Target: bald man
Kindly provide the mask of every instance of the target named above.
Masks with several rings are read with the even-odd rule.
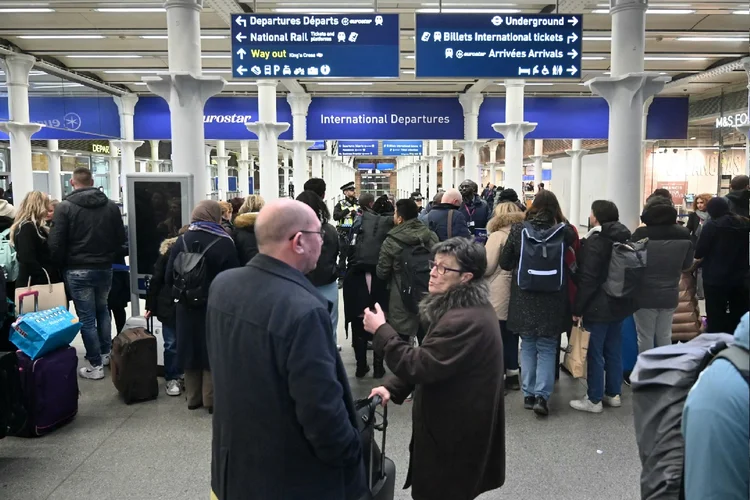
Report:
[[[449,188],[443,195],[440,203],[433,205],[432,209],[429,213],[425,221],[426,225],[437,234],[440,241],[444,241],[449,238],[458,236],[470,238],[471,234],[466,216],[460,209],[462,202],[462,195],[456,188]]]
[[[280,199],[267,204],[259,214],[255,228],[260,253],[244,267],[222,273],[212,284],[209,296],[207,323],[207,340],[215,389],[212,454],[212,492],[218,500],[358,499],[367,491],[361,446],[355,411],[345,370],[334,343],[328,303],[304,275],[316,266],[322,245],[321,224],[313,210],[298,201]]]

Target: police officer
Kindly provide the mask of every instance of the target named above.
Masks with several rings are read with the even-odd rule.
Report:
[[[353,181],[340,187],[345,197],[335,205],[333,213],[333,218],[336,222],[337,228],[339,235],[340,247],[342,250],[339,262],[339,269],[340,277],[343,277],[346,267],[346,250],[349,245],[350,232],[354,221],[360,210],[358,200],[355,195],[355,185]],[[340,280],[340,286],[344,283]]]

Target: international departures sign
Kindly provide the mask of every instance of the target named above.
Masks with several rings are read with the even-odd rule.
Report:
[[[399,77],[399,23],[398,14],[302,15],[262,15],[243,14],[232,16],[232,72],[235,77],[246,78],[391,77]]]
[[[558,14],[416,14],[416,77],[513,78],[577,78],[581,70],[582,35],[582,16]]]

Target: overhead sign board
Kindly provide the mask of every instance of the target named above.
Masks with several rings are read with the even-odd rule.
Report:
[[[338,156],[374,156],[378,155],[378,141],[338,141]]]
[[[419,156],[423,155],[423,141],[383,141],[383,156]]]
[[[399,77],[399,43],[400,39],[398,14],[359,14],[318,16],[314,15],[263,15],[241,14],[232,16],[232,72],[235,77],[256,79],[261,78],[374,77]]]
[[[518,78],[579,78],[581,69],[583,16],[579,15],[550,14],[416,14],[416,77]]]
[[[375,167],[375,163],[359,163],[357,166],[359,170],[373,170],[377,167]]]
[[[326,149],[325,141],[314,141],[314,144],[307,149],[310,151],[322,151]]]

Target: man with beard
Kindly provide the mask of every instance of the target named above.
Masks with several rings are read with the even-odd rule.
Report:
[[[485,229],[491,214],[488,204],[477,194],[478,186],[474,181],[467,179],[460,183],[459,190],[463,198],[460,208],[468,220],[469,227],[472,232],[476,229]]]

